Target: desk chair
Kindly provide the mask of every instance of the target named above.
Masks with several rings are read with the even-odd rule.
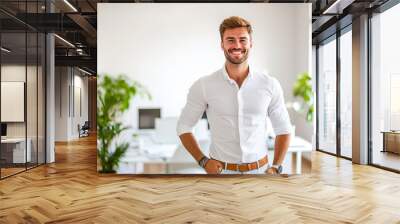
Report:
[[[78,128],[79,138],[82,137],[86,137],[90,134],[88,133],[90,128],[89,121],[85,121],[84,125],[81,128],[79,124],[78,123]]]

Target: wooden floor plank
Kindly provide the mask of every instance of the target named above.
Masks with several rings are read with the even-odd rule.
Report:
[[[372,167],[352,164],[351,162],[318,152],[312,154],[312,174],[286,177],[260,176],[239,176],[218,178],[201,176],[193,176],[179,177],[175,176],[149,177],[126,175],[106,175],[96,173],[96,140],[93,136],[76,141],[56,145],[56,163],[42,166],[0,181],[0,223],[211,223],[376,223],[400,223],[400,175]]]

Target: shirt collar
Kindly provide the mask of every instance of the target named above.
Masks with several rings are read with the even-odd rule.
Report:
[[[224,79],[228,81],[232,84],[235,82],[234,80],[230,78],[226,69],[226,67],[224,63],[222,70],[223,75]],[[251,78],[253,75],[252,66],[249,65],[249,72],[247,77],[245,78]]]

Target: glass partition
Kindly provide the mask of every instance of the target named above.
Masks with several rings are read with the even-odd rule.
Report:
[[[400,64],[398,61],[398,55],[400,51],[400,34],[398,31],[398,23],[400,20],[400,3],[384,12],[373,16],[371,20],[372,24],[372,63],[371,86],[371,112],[372,158],[372,164],[395,170],[400,171],[400,102],[399,98],[400,92]]]
[[[6,14],[0,11],[0,37],[1,55],[0,59],[1,103],[0,107],[1,115],[1,130],[0,159],[0,177],[1,179],[41,164],[45,163],[45,61],[46,57],[45,46],[46,42],[45,35],[31,26],[14,18],[11,14]],[[44,13],[44,1],[14,1],[5,2],[1,1],[0,7],[7,9],[14,9],[15,13],[19,16],[26,12],[31,13]]]
[[[46,156],[45,153],[45,94],[46,93],[45,88],[46,88],[45,81],[45,69],[46,61],[45,63],[46,58],[45,45],[46,43],[45,34],[41,33],[38,33],[38,61],[37,68],[38,72],[37,77],[37,92],[38,96],[37,99],[38,103],[37,108],[37,131],[38,129],[37,138],[37,145],[38,149],[37,151],[38,155],[37,160],[38,164],[44,164]]]
[[[28,32],[27,36],[27,88],[26,100],[27,108],[26,106],[27,114],[27,136],[28,150],[31,150],[30,156],[30,160],[27,164],[28,168],[32,167],[37,165],[37,161],[38,155],[37,151],[38,147],[37,135],[38,119],[38,109],[37,105],[38,91],[37,85],[38,73],[38,65],[37,67],[38,59],[38,51],[37,46],[38,36],[36,32]]]
[[[341,145],[340,149],[341,155],[348,158],[352,158],[352,38],[351,25],[348,31],[341,35],[340,40],[340,115],[341,129],[340,133],[341,137]]]
[[[1,176],[4,177],[20,172],[26,169],[26,162],[31,162],[31,152],[26,140],[26,112],[25,108],[26,92],[26,79],[27,69],[26,62],[27,58],[26,45],[26,32],[16,32],[14,33],[2,33],[1,36],[1,88],[1,119],[2,127],[1,152]]]
[[[318,73],[319,74],[318,83],[319,88],[318,95],[319,100],[318,107],[318,117],[319,115],[318,123],[319,127],[318,132],[319,150],[320,150],[336,154],[336,41],[335,36],[329,39],[326,43],[321,44],[318,49],[318,62],[319,66]]]

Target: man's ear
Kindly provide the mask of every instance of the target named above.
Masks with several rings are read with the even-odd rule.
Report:
[[[221,39],[221,49],[224,50],[223,45],[223,41]]]

